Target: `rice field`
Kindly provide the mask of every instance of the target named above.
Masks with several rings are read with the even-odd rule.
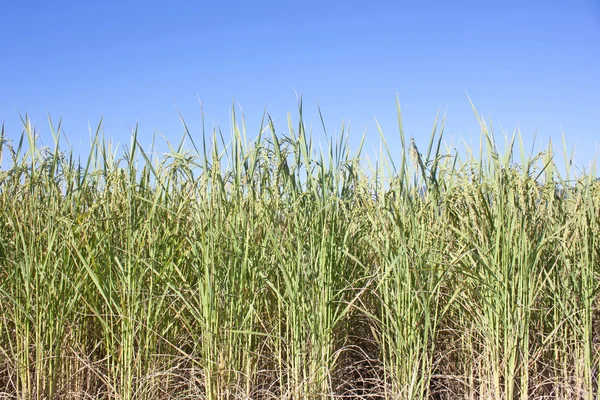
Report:
[[[370,167],[360,148],[350,149],[346,133],[320,146],[305,129],[301,107],[285,128],[276,126],[268,115],[249,141],[242,118],[233,114],[233,130],[226,138],[220,131],[185,132],[181,144],[170,145],[168,154],[156,154],[140,146],[136,129],[129,145],[119,150],[97,130],[88,156],[77,158],[62,142],[60,124],[47,124],[56,140],[49,148],[41,145],[30,120],[24,116],[21,140],[8,141],[19,134],[2,129],[0,187],[0,399],[494,399],[598,399],[600,355],[600,184],[595,170],[580,175],[571,170],[567,148],[554,149],[552,142],[538,155],[525,150],[519,136],[509,137],[502,151],[481,116],[481,147],[447,151],[443,139],[443,118],[436,120],[428,143],[416,143],[404,135],[398,107],[400,148],[388,148],[382,131],[382,157]]]

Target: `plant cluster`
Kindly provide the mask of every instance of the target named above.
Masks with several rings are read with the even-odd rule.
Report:
[[[279,133],[267,115],[256,139],[248,142],[245,127],[233,113],[233,131],[227,144],[218,130],[196,137],[185,128],[185,141],[160,158],[139,146],[137,130],[123,156],[97,131],[84,162],[60,148],[60,127],[48,121],[55,139],[53,148],[41,148],[27,116],[20,142],[10,143],[2,127],[0,153],[8,167],[0,171],[0,399],[304,399],[333,398],[398,399],[460,398],[483,399],[597,399],[600,356],[600,184],[592,173],[576,176],[558,168],[551,142],[543,153],[527,155],[518,135],[509,139],[503,154],[498,150],[494,135],[483,120],[479,155],[467,148],[463,157],[442,148],[443,121],[436,120],[427,150],[421,154],[414,141],[406,142],[400,121],[401,149],[388,149],[382,133],[383,157],[371,168],[361,158],[361,148],[352,154],[345,133],[318,151],[305,128],[300,105],[298,122],[289,121],[288,134]]]

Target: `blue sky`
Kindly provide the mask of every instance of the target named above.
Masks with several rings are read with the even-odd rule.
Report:
[[[103,115],[105,135],[125,144],[129,142],[129,128],[139,122],[141,143],[149,143],[155,131],[177,142],[183,131],[176,110],[181,112],[195,134],[200,135],[199,98],[202,102],[208,127],[218,123],[226,134],[230,132],[229,113],[233,98],[240,103],[246,117],[249,136],[256,136],[264,107],[273,117],[279,131],[287,131],[286,112],[296,116],[296,92],[303,94],[306,120],[313,123],[315,140],[325,142],[316,110],[317,100],[323,112],[330,135],[339,131],[342,119],[351,122],[350,143],[355,148],[366,128],[369,149],[378,147],[379,137],[374,121],[376,115],[393,150],[399,145],[395,103],[396,94],[401,102],[406,133],[425,147],[437,110],[447,111],[446,140],[479,142],[479,129],[467,97],[467,92],[482,115],[491,118],[498,134],[519,127],[528,144],[537,130],[537,144],[546,143],[550,137],[558,145],[563,131],[570,147],[576,145],[576,163],[581,166],[596,156],[600,133],[600,0],[541,1],[399,1],[389,2],[339,1],[267,2],[117,1],[89,2],[58,0],[4,2],[0,27],[0,115],[10,139],[20,136],[19,112],[29,114],[41,130],[41,138],[49,144],[46,111],[56,120],[62,115],[64,133],[72,146],[86,148],[89,136],[88,123],[95,125]]]

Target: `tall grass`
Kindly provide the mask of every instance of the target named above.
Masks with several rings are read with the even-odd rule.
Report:
[[[119,150],[103,137],[101,123],[91,141],[89,155],[79,161],[61,144],[61,125],[47,121],[54,139],[51,148],[41,146],[32,122],[24,116],[22,136],[12,143],[2,126],[0,164],[9,166],[0,172],[0,399],[154,399],[158,398],[255,399],[377,398],[386,399],[465,398],[476,399],[597,399],[600,357],[600,185],[593,170],[579,175],[560,169],[552,143],[540,154],[526,154],[519,135],[507,138],[506,148],[500,152],[494,133],[476,112],[482,128],[479,155],[467,147],[463,157],[443,150],[443,119],[437,119],[423,154],[412,139],[406,140],[399,117],[400,148],[388,148],[382,131],[382,154],[374,168],[367,167],[360,147],[351,151],[346,130],[321,148],[304,125],[301,104],[296,122],[289,116],[286,134],[266,114],[254,140],[248,141],[244,119],[232,112],[232,132],[227,142],[220,131],[191,133],[183,120],[183,140],[160,157],[139,145],[137,129],[133,129],[130,145]]]

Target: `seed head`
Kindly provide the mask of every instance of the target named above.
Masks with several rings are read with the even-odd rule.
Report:
[[[409,156],[414,167],[417,172],[419,169],[420,153],[419,155],[418,149],[415,142],[413,137],[411,137],[410,141]]]

